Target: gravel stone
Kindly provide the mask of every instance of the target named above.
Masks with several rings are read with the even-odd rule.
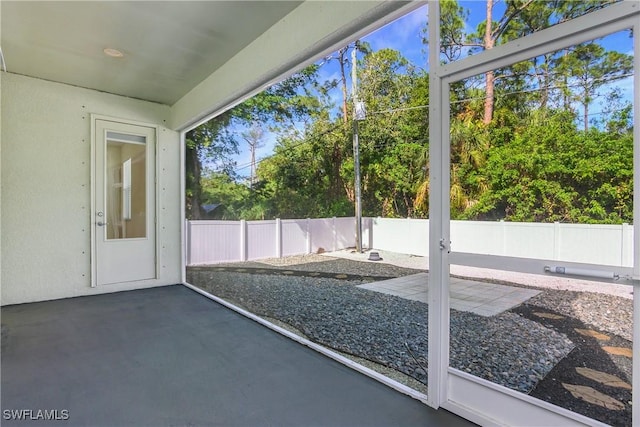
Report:
[[[588,292],[582,292],[562,290],[547,290],[526,301],[527,305],[540,307],[567,316],[575,318],[586,324],[619,336],[632,342],[633,330],[632,316],[633,312],[633,300],[617,296]]]
[[[458,266],[451,266],[451,276],[540,290],[540,294],[506,312],[489,318],[462,311],[451,310],[450,356],[453,367],[614,426],[631,426],[631,391],[602,386],[580,375],[575,368],[584,367],[615,375],[632,383],[632,358],[609,355],[596,338],[582,335],[575,329],[589,329],[611,336],[606,345],[632,349],[633,287],[623,285]],[[428,305],[354,287],[363,283],[427,271],[427,258],[380,251],[384,261],[367,262],[367,254],[342,251],[320,255],[316,254],[255,262],[215,265],[227,269],[223,272],[204,267],[189,268],[187,274],[191,283],[344,355],[359,363],[426,394]],[[562,386],[562,382],[593,387],[625,404],[624,411],[614,411],[576,399]],[[347,275],[346,279],[336,280],[338,274]],[[548,313],[552,317],[541,317],[538,313]],[[296,274],[285,274],[292,269]]]
[[[271,258],[258,261],[218,264],[214,265],[217,267],[238,267],[265,268],[300,271],[310,271],[324,273],[338,273],[365,276],[385,276],[391,278],[399,277],[428,271],[425,269],[410,268],[377,262],[354,262],[353,260],[331,257],[326,255],[310,254],[280,258]]]
[[[211,272],[201,268],[188,271],[189,282],[261,316],[275,318],[299,330],[310,339],[330,348],[392,368],[422,383],[427,384],[427,368],[428,304],[355,287],[361,280],[344,280],[295,276],[287,277],[263,274],[249,274],[221,271]],[[566,336],[513,313],[503,313],[497,316],[487,317],[451,309],[451,365],[458,369],[520,391],[527,393],[565,356],[574,348]],[[360,271],[349,270],[349,274],[364,274]],[[381,271],[365,273],[380,275]],[[313,265],[314,272],[320,266]]]

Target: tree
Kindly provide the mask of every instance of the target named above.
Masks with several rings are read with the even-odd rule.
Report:
[[[543,55],[493,71],[492,104],[488,110],[485,74],[450,84],[451,219],[592,222],[613,223],[632,220],[632,109],[621,92],[611,97],[605,114],[598,113],[598,126],[578,127],[576,109],[588,108],[592,98],[610,88],[606,84],[630,72],[630,57],[602,48],[607,45],[598,41]],[[262,129],[278,130],[274,155],[255,163],[258,180],[250,189],[228,176],[222,180],[205,161],[202,200],[226,204],[225,217],[250,219],[352,215],[355,191],[350,106],[347,101],[347,46],[324,61],[343,58],[335,79],[319,80],[316,68],[235,108],[217,131],[215,141],[224,142],[225,127],[250,129],[242,136],[249,144],[262,138],[251,124],[259,117]],[[386,49],[359,54],[359,97],[367,106],[367,118],[359,125],[363,213],[372,216],[426,216],[428,212],[429,175],[428,148],[428,75],[410,64],[398,51]],[[448,41],[443,50],[451,58],[484,49],[490,36],[496,46],[603,5],[601,1],[578,6],[562,1],[551,2],[506,1],[505,17],[494,16],[479,25],[473,34],[464,34],[465,12],[454,0],[442,2]],[[490,108],[491,120],[485,120]]]
[[[617,79],[628,77],[633,69],[633,56],[613,51],[606,51],[601,45],[592,42],[575,46],[568,50],[566,54],[560,57],[557,62],[557,70],[566,75],[570,83],[566,89],[566,98],[580,103],[583,111],[583,125],[586,132],[589,128],[589,107],[597,93],[598,89]],[[577,92],[570,90],[572,85],[578,88]]]
[[[480,195],[479,200],[459,216],[464,219],[502,219],[516,221],[594,223],[618,223],[631,220],[633,215],[631,190],[633,165],[632,132],[628,129],[613,133],[592,128],[587,132],[577,130],[572,112],[564,111],[548,112],[532,111],[524,126],[519,128],[508,143],[493,147],[488,151],[485,166],[478,169],[478,173],[487,179],[487,190]]]
[[[423,176],[423,163],[426,150],[427,127],[426,110],[422,109],[428,102],[428,77],[413,68],[397,51],[385,49],[380,51],[363,55],[359,65],[359,98],[365,102],[370,113],[361,125],[361,157],[363,210],[365,214],[399,216],[412,215],[416,181]],[[354,173],[350,126],[344,127],[343,117],[331,118],[329,105],[323,113],[314,116],[315,121],[307,127],[304,135],[280,137],[274,156],[262,162],[257,169],[260,179],[270,190],[273,197],[271,206],[276,207],[279,215],[292,215],[295,211],[311,214],[344,215],[353,213],[354,191],[353,181]],[[337,165],[342,186],[340,193],[336,193],[334,174]],[[420,107],[415,109],[393,111],[395,107],[408,105]],[[334,161],[336,148],[342,161],[339,165]]]
[[[456,0],[441,1],[441,51],[449,61],[457,60],[466,49],[471,53],[481,50],[489,50],[498,44],[510,39],[506,36],[511,34],[510,27],[515,18],[534,2],[531,0],[524,1],[518,0],[507,1],[507,5],[504,15],[495,22],[493,18],[493,12],[495,0],[486,0],[485,20],[478,25],[476,33],[466,35],[465,31],[466,21],[470,13],[458,4]],[[487,71],[485,75],[485,94],[483,124],[489,124],[493,118],[494,102],[495,76],[494,71]],[[424,42],[429,44],[425,37]]]
[[[247,202],[251,195],[249,189],[244,185],[238,183],[226,173],[219,173],[211,171],[206,171],[202,177],[202,200],[206,203],[217,204],[221,205],[216,210],[219,219],[238,219],[242,217],[243,212],[246,208]]]
[[[231,156],[238,153],[238,143],[226,130],[231,119],[231,115],[227,112],[188,132],[185,138],[186,200],[185,198],[186,216],[191,219],[201,219],[203,214],[202,209],[202,195],[201,182],[203,171],[203,161],[207,162],[209,168],[217,172],[224,172],[228,174],[233,174],[232,168],[235,164],[231,160]]]
[[[364,101],[369,112],[366,119],[360,125],[360,143],[363,213],[371,215],[406,216],[413,214],[413,201],[415,193],[415,183],[423,176],[423,165],[422,160],[426,151],[426,122],[420,119],[425,117],[425,110],[404,110],[413,104],[421,107],[428,104],[428,78],[408,62],[398,51],[390,49],[382,49],[364,56],[359,67],[359,100]],[[343,170],[345,182],[353,182],[353,164],[347,161]]]
[[[485,20],[477,26],[475,33],[466,34],[465,29],[469,14],[468,10],[458,4],[457,0],[443,0],[441,4],[441,52],[447,61],[457,60],[464,54],[471,54],[492,49],[498,45],[530,34],[558,23],[566,21],[607,6],[614,1],[608,0],[567,1],[561,0],[540,1],[528,0],[506,0],[504,12],[500,17],[494,19],[494,7],[497,0],[486,0]],[[488,125],[493,117],[494,109],[496,81],[499,77],[491,70],[484,74],[485,93],[483,123]],[[539,81],[539,87],[543,89],[542,102],[545,106],[549,94],[544,90],[551,85],[551,76],[548,67],[551,57],[545,55],[532,59]],[[426,37],[422,41],[428,45]],[[427,28],[423,33],[427,35]]]
[[[264,91],[189,132],[186,138],[186,208],[187,218],[198,219],[202,218],[201,205],[201,182],[203,163],[210,164],[214,171],[223,171],[233,177],[235,164],[231,159],[231,155],[238,153],[239,142],[229,128],[234,125],[243,125],[257,121],[264,123],[272,123],[272,127],[282,126],[295,130],[295,120],[309,114],[318,109],[318,100],[307,91],[306,84],[316,79],[317,65],[311,65],[281,82],[272,86]]]
[[[333,55],[326,57],[325,62],[336,59],[339,65],[340,75],[340,86],[342,98],[341,108],[342,118],[344,128],[342,132],[346,139],[350,134],[349,102],[349,97],[347,85],[347,68],[350,64],[350,52],[357,47],[358,51],[362,54],[366,55],[372,51],[368,43],[357,40],[356,41],[341,48]],[[332,197],[338,198],[340,194],[345,188],[345,184],[340,173],[344,157],[344,142],[339,138],[332,138],[331,176],[330,190]]]

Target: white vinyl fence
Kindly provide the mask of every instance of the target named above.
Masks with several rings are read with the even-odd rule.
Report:
[[[198,265],[251,260],[333,251],[354,247],[356,239],[355,217],[341,218],[273,220],[261,221],[220,221],[216,220],[196,221],[187,221],[186,229],[187,241],[187,265]],[[366,243],[369,238],[368,227],[371,220],[363,219],[364,239]]]
[[[633,226],[628,224],[616,225],[545,223],[524,223],[497,221],[450,221],[451,250],[457,252],[552,260],[629,267],[633,267]],[[373,248],[401,253],[423,256],[428,256],[429,244],[429,229],[428,220],[416,219],[403,219],[375,218],[372,221]]]
[[[451,251],[492,255],[544,259],[629,267],[633,267],[633,228],[630,224],[614,225],[603,225],[466,221],[451,221]],[[193,265],[252,260],[338,250],[355,247],[355,217],[343,218],[303,219],[260,221],[187,221],[187,265]],[[421,256],[428,256],[429,243],[429,220],[418,219],[363,218],[363,247]]]

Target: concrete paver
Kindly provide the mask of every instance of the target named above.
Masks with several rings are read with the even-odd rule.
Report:
[[[633,299],[633,287],[628,285],[585,280],[544,274],[533,274],[456,265],[450,265],[450,274],[472,279],[486,279],[512,283],[539,288],[578,291],[585,291],[617,296],[629,299]],[[322,254],[326,256],[336,258],[343,258],[366,262],[381,262],[407,268],[426,270],[429,266],[428,257],[410,255],[375,249],[382,256],[383,261],[367,261],[368,253],[356,253],[349,249]],[[451,283],[456,283],[457,280],[466,280],[451,277]]]
[[[496,315],[520,304],[532,297],[540,293],[540,291],[509,286],[456,278],[452,278],[450,282],[450,307],[457,310],[472,312],[485,317]],[[360,285],[360,288],[397,296],[408,299],[427,303],[429,290],[428,281],[428,273],[419,273],[412,275]]]

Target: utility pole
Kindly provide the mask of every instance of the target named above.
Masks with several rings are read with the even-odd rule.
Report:
[[[249,146],[251,155],[250,166],[251,167],[250,174],[250,189],[252,189],[254,184],[256,180],[256,150],[264,145],[263,140],[264,132],[262,128],[258,123],[254,121],[249,129],[241,134]]]
[[[364,107],[358,102],[357,91],[357,52],[358,42],[356,41],[352,53],[352,93],[354,110],[353,113],[353,150],[354,154],[355,188],[355,203],[356,225],[356,249],[358,253],[362,253],[362,217],[361,194],[361,186],[360,167],[359,150],[358,127],[358,121],[364,119]]]

